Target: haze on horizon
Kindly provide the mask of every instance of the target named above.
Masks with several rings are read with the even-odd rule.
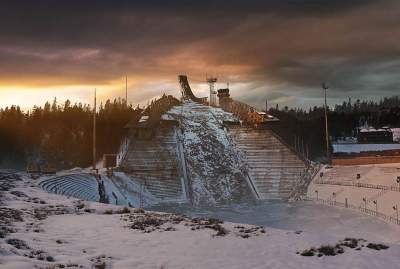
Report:
[[[195,1],[175,0],[166,2],[161,0],[141,1],[70,1],[64,0],[8,1],[0,2],[0,107],[16,104],[28,109],[34,104],[41,105],[47,100],[51,101],[54,97],[87,103],[91,102],[94,87],[99,88],[100,100],[124,96],[125,74],[129,77],[129,102],[142,104],[164,92],[179,96],[178,73],[187,74],[194,89],[199,96],[207,96],[207,86],[204,82],[206,74],[215,74],[220,78],[217,87],[225,87],[229,81],[233,97],[262,108],[267,97],[271,105],[307,107],[322,104],[321,82],[326,81],[330,84],[329,98],[330,104],[339,103],[350,98],[371,99],[378,100],[385,96],[397,95],[400,84],[400,45],[400,2],[396,0],[369,1],[365,0],[343,1],[303,0]]]

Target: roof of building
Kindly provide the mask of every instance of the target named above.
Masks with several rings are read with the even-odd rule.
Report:
[[[372,128],[362,128],[358,131],[363,133],[366,132],[383,132],[387,131],[391,132],[390,128],[386,127],[388,128],[383,127],[378,129]]]

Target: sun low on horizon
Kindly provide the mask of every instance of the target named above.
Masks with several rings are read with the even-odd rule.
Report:
[[[166,81],[160,81],[158,85],[151,84],[151,89],[147,89],[148,93],[139,91],[147,86],[146,83],[142,84],[140,79],[134,79],[128,76],[124,76],[117,80],[113,80],[106,84],[91,84],[75,85],[71,84],[65,85],[36,85],[6,86],[0,85],[0,108],[4,108],[13,106],[18,106],[24,110],[31,110],[34,106],[41,107],[47,102],[52,102],[55,98],[58,104],[63,104],[67,99],[73,103],[77,103],[93,105],[94,99],[94,93],[96,89],[96,96],[99,104],[107,100],[122,99],[126,99],[126,93],[128,93],[128,103],[134,106],[138,105],[142,106],[146,105],[149,101],[165,93],[174,95],[179,97],[180,92],[178,87],[178,83],[173,84]]]

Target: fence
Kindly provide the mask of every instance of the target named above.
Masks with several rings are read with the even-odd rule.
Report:
[[[336,185],[345,186],[358,187],[367,188],[378,189],[383,190],[400,192],[400,185],[391,185],[393,186],[381,185],[371,184],[367,183],[353,182],[333,181],[331,180],[327,181],[317,180],[313,183],[317,184]]]
[[[392,224],[400,225],[400,220],[399,222],[397,207],[396,208],[396,217],[391,216],[381,213],[376,210],[372,210],[365,207],[359,206],[355,206],[351,204],[346,203],[338,202],[335,200],[327,200],[319,198],[315,198],[307,197],[306,201],[307,200],[326,205],[353,209],[365,214],[379,218],[389,223],[394,223]]]

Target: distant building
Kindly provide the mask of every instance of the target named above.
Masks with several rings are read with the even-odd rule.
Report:
[[[379,129],[369,128],[362,128],[358,130],[357,139],[347,139],[346,141],[332,142],[333,154],[332,163],[339,165],[375,164],[382,163],[395,163],[400,162],[400,144],[395,142],[393,138],[394,137],[392,129],[384,127]]]
[[[224,110],[232,113],[236,116],[242,121],[247,124],[251,124],[253,125],[260,126],[266,123],[277,122],[280,120],[273,116],[261,111],[257,111],[257,109],[247,104],[234,100],[230,97],[229,88],[218,89],[219,105]]]
[[[225,88],[223,89],[219,89],[217,95],[219,99],[219,104],[223,109],[227,109],[227,108],[232,100],[230,97],[229,88]]]
[[[357,137],[357,142],[360,143],[393,143],[393,132],[388,128],[375,129],[373,128],[363,128],[359,130]]]

